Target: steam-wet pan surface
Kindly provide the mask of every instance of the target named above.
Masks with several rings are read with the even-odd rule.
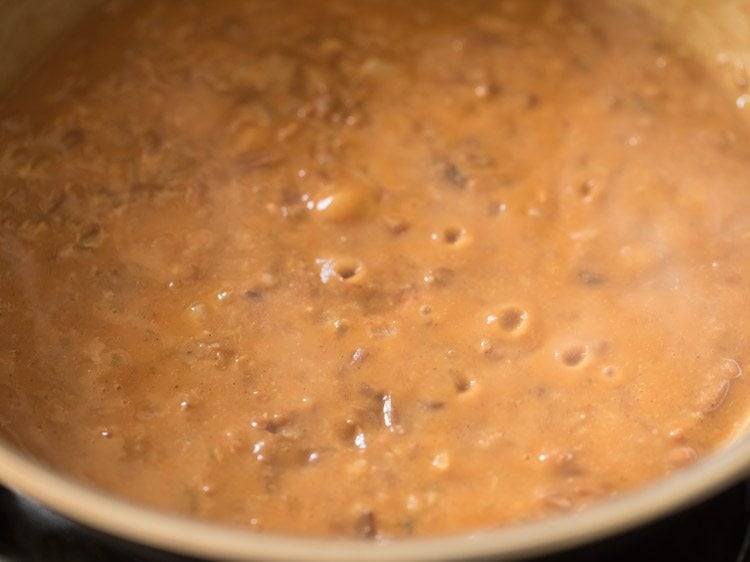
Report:
[[[274,533],[390,539],[474,532],[522,522],[560,516],[605,501],[610,524],[630,524],[645,512],[619,512],[613,498],[694,463],[741,430],[746,416],[744,252],[748,136],[741,93],[728,96],[711,68],[637,8],[603,4],[587,11],[573,4],[421,5],[331,3],[324,9],[299,1],[292,10],[249,3],[188,4],[178,13],[157,2],[108,5],[7,97],[3,105],[2,322],[4,432],[14,445],[74,478],[166,512]],[[681,488],[683,500],[739,472],[725,457],[721,479],[699,464],[692,473],[699,490]],[[549,532],[546,546],[577,536],[565,525]],[[672,496],[649,512],[654,515],[678,500]],[[558,521],[587,521],[588,511]]]

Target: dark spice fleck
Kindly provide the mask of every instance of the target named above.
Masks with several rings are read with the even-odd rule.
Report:
[[[100,225],[96,223],[91,223],[86,225],[79,235],[77,242],[78,247],[88,249],[94,249],[101,246],[103,235]]]
[[[443,410],[446,406],[445,402],[439,401],[432,401],[428,402],[424,402],[420,403],[420,408],[426,411],[436,411]]]
[[[598,273],[587,270],[582,270],[578,272],[578,278],[580,282],[587,286],[593,287],[603,285],[606,280],[604,276]]]
[[[245,291],[244,295],[247,300],[254,302],[259,302],[263,300],[263,293],[260,289],[255,288],[249,289]]]
[[[408,231],[411,225],[407,220],[401,217],[389,216],[385,218],[385,222],[388,229],[391,233],[397,236],[403,234]]]
[[[358,516],[355,525],[355,530],[358,535],[364,538],[372,539],[377,537],[377,528],[376,519],[373,511],[365,511]]]
[[[85,139],[85,134],[83,130],[78,128],[74,128],[69,130],[61,136],[61,142],[63,149],[71,149],[83,143]]]
[[[455,187],[459,189],[463,189],[468,185],[468,177],[460,170],[456,164],[452,162],[448,162],[444,169],[444,178]]]

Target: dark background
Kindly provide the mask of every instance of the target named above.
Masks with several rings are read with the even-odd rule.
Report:
[[[695,507],[633,532],[580,549],[552,556],[533,559],[537,562],[588,562],[599,561],[616,562],[657,561],[704,562],[750,562],[750,481],[740,484]],[[186,561],[190,559],[149,549],[118,540],[71,522],[54,514],[31,501],[0,487],[0,562],[87,562],[91,561],[124,562],[169,562]]]

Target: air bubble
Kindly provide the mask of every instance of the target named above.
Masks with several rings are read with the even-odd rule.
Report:
[[[490,204],[488,208],[488,214],[491,216],[499,216],[504,215],[507,211],[507,204],[503,202],[497,202],[495,201]]]
[[[556,355],[561,362],[568,367],[575,367],[580,365],[584,362],[588,355],[588,347],[584,345],[580,345],[576,346],[571,346],[557,352]]]
[[[706,414],[713,412],[722,406],[728,396],[731,386],[731,382],[728,378],[705,385],[698,393],[696,403],[697,408],[701,413]]]
[[[524,309],[514,305],[507,305],[501,309],[497,314],[489,314],[486,319],[486,323],[497,328],[504,334],[512,336],[517,336],[526,332],[529,320],[529,313]]]
[[[457,226],[449,226],[439,232],[433,232],[430,236],[432,240],[441,242],[448,246],[456,248],[460,248],[464,247],[470,243],[472,238],[464,228]]]
[[[590,202],[593,198],[594,192],[595,194],[596,182],[589,179],[584,182],[579,186],[578,190],[581,197],[585,202]]]
[[[502,312],[498,320],[501,328],[506,331],[511,332],[519,330],[523,325],[527,318],[527,312],[516,308],[508,308]]]
[[[386,225],[388,229],[392,234],[397,236],[405,233],[409,230],[411,226],[410,222],[406,219],[402,217],[396,216],[388,216],[384,219]]]
[[[697,452],[691,447],[685,445],[676,447],[669,452],[667,456],[667,461],[670,466],[674,468],[682,468],[694,463],[698,458]]]
[[[353,365],[358,365],[362,363],[366,360],[370,353],[364,348],[358,347],[352,355],[350,363]]]
[[[359,267],[355,264],[341,264],[336,268],[336,272],[344,281],[353,277],[357,274]]]
[[[189,306],[189,311],[192,316],[197,319],[201,319],[205,317],[206,313],[206,308],[204,304],[200,303],[196,303]]]
[[[347,283],[355,283],[363,279],[365,275],[365,267],[357,260],[349,258],[337,258],[339,259],[316,260],[320,267],[320,279],[325,285],[334,279]]]
[[[735,379],[740,378],[743,374],[743,369],[739,362],[734,359],[726,358],[721,361],[720,367],[720,371],[723,376],[728,379]]]
[[[668,436],[671,440],[678,442],[685,440],[685,433],[684,428],[678,427],[669,431]]]
[[[365,435],[361,430],[356,433],[354,437],[354,443],[357,448],[361,450],[366,449],[367,445]]]
[[[349,330],[350,324],[348,320],[344,319],[337,319],[333,321],[333,326],[336,332],[340,335],[345,333]]]
[[[447,244],[456,247],[465,245],[468,241],[468,236],[464,228],[457,227],[447,227],[443,232],[442,237],[443,241]]]
[[[443,267],[439,267],[426,273],[423,278],[424,283],[428,285],[441,286],[449,285],[453,280],[455,276],[454,270]]]
[[[454,388],[457,394],[464,394],[468,392],[474,388],[477,384],[476,380],[469,378],[465,374],[455,370],[451,370],[451,374],[453,381]]]
[[[443,451],[436,454],[433,458],[431,463],[433,467],[437,470],[442,472],[446,470],[450,467],[451,461],[449,453]]]
[[[482,83],[475,86],[473,91],[476,96],[480,98],[486,98],[490,94],[491,90],[491,85],[484,83]]]
[[[335,223],[354,220],[363,217],[373,205],[374,201],[369,188],[351,179],[347,184],[325,191],[312,206],[318,216],[325,221]]]

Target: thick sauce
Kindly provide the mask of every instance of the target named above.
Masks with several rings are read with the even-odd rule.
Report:
[[[401,536],[449,533],[508,524],[575,510],[653,481],[708,454],[745,425],[750,390],[742,368],[750,359],[750,133],[733,105],[703,70],[639,11],[620,2],[222,1],[109,3],[57,49],[0,104],[0,430],[12,443],[78,479],[155,508],[272,532],[319,535]]]

